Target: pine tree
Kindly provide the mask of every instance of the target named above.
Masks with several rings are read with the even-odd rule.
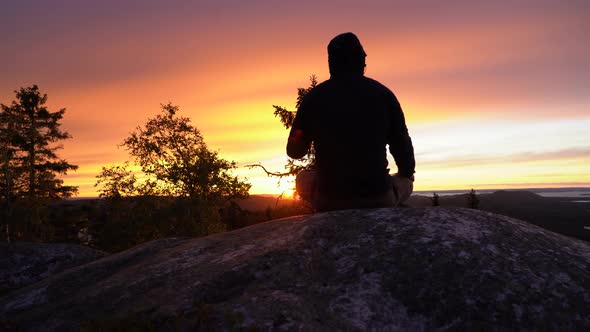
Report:
[[[65,108],[55,112],[50,112],[45,105],[47,101],[47,95],[40,93],[37,85],[15,91],[16,98],[9,107],[1,103],[0,122],[0,134],[2,141],[0,149],[2,153],[2,173],[3,199],[25,197],[33,199],[38,198],[60,198],[69,197],[77,192],[77,187],[63,185],[63,180],[59,179],[57,175],[65,175],[68,171],[77,169],[77,167],[58,157],[56,152],[64,147],[56,142],[71,138],[68,133],[60,129],[60,122],[65,112]]]
[[[14,184],[15,170],[13,158],[15,151],[10,143],[12,138],[12,131],[8,124],[0,118],[0,201],[1,205],[0,216],[0,231],[4,232],[6,236],[6,241],[10,244],[10,237],[9,222],[12,218],[12,214],[14,195]],[[0,113],[0,117],[4,114]]]
[[[439,195],[435,192],[434,191],[433,196],[431,199],[432,203],[432,206],[440,206],[439,197]]]
[[[474,209],[478,209],[479,205],[479,199],[474,189],[473,190],[472,188],[467,197],[468,208]]]

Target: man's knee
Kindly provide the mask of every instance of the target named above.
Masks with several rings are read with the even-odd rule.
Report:
[[[309,202],[313,202],[317,193],[317,172],[313,170],[303,170],[297,174],[296,179],[296,190],[298,195],[304,200]]]

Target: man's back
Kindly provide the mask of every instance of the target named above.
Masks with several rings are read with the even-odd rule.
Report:
[[[385,147],[389,139],[388,134],[393,130],[393,110],[399,109],[399,104],[391,91],[376,81],[357,74],[335,76],[319,85],[308,94],[301,104],[294,127],[303,129],[315,144],[317,170],[320,177],[320,193],[334,197],[341,196],[364,196],[383,193],[390,188],[387,181],[388,173]]]
[[[398,174],[409,181],[413,181],[414,167],[414,157],[412,143],[407,130],[403,113],[397,99],[390,90],[378,82],[364,76],[365,59],[366,55],[358,39],[351,33],[345,33],[334,38],[328,47],[331,78],[312,89],[302,100],[294,121],[287,146],[287,154],[293,158],[301,158],[307,153],[312,142],[315,149],[317,180],[313,180],[313,195],[322,199],[352,201],[341,206],[354,205],[354,199],[359,198],[371,199],[392,191],[392,187],[387,166],[386,145],[388,145],[398,167]]]

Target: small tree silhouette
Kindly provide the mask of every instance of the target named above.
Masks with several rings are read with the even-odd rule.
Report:
[[[435,192],[433,192],[433,197],[431,198],[432,204],[432,206],[440,206],[439,197],[439,195]]]
[[[147,178],[144,183],[138,183],[137,178],[128,168],[128,163],[122,166],[103,167],[95,186],[100,186],[101,197],[115,197],[141,195],[153,195],[175,197],[186,197],[216,205],[235,199],[248,197],[250,185],[230,172],[237,167],[234,161],[227,161],[219,157],[218,153],[208,148],[199,130],[190,123],[190,119],[179,115],[179,107],[169,103],[161,105],[161,113],[147,121],[143,127],[139,126],[121,145],[128,150],[135,163],[140,166],[143,176]]]
[[[309,153],[303,158],[299,160],[288,158],[287,163],[284,167],[285,171],[270,171],[260,164],[245,165],[250,168],[257,167],[262,168],[268,176],[277,177],[280,181],[283,177],[292,176],[296,176],[301,171],[313,168],[315,161],[315,151],[312,144]],[[291,111],[281,106],[273,105],[274,111],[274,116],[278,117],[283,126],[287,129],[291,129],[297,111]],[[299,109],[304,97],[318,84],[316,75],[311,75],[309,79],[311,84],[306,88],[298,88],[297,90],[296,109]]]
[[[478,209],[479,203],[479,199],[474,189],[473,190],[472,188],[467,197],[468,208],[474,209]]]
[[[165,236],[189,236],[204,235],[222,231],[235,226],[238,222],[239,212],[233,200],[247,197],[251,185],[232,173],[237,163],[223,159],[206,145],[201,132],[193,125],[188,117],[181,116],[179,107],[170,103],[161,105],[161,112],[154,117],[148,119],[145,125],[137,127],[121,144],[129,153],[132,160],[122,165],[115,165],[103,167],[94,186],[99,188],[100,196],[106,198],[106,208],[109,214],[108,220],[98,238],[115,250],[120,250],[139,243]],[[134,166],[141,170],[134,172],[130,167]],[[223,224],[222,217],[226,217],[227,224]],[[124,228],[127,232],[118,231]]]

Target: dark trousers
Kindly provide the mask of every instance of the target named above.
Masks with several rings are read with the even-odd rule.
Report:
[[[359,208],[370,208],[395,207],[405,202],[410,196],[413,190],[413,185],[411,181],[396,174],[390,177],[391,185],[391,189],[382,194],[366,197],[344,198],[336,198],[326,197],[320,194],[318,190],[318,175],[316,171],[312,170],[307,170],[299,173],[296,178],[296,188],[297,192],[302,199],[312,204],[313,208],[319,211],[324,211],[348,209]]]

